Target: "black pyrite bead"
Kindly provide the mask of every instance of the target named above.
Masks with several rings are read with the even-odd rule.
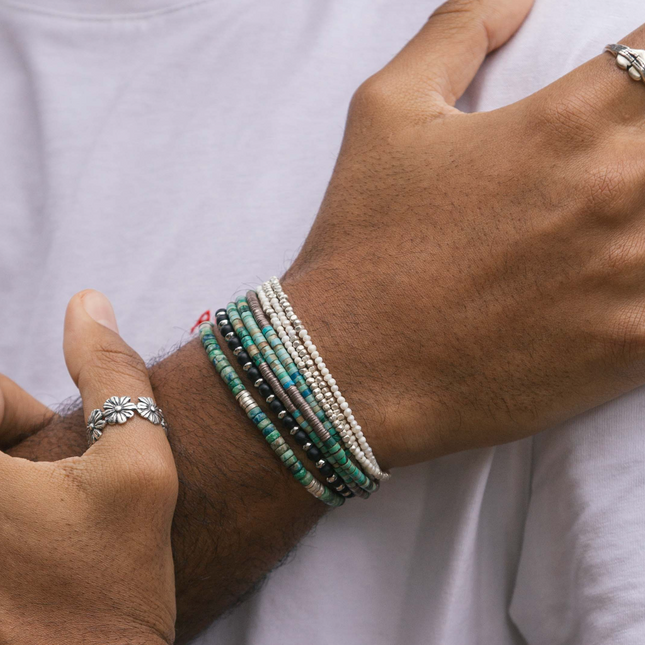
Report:
[[[316,446],[312,446],[307,450],[307,454],[310,459],[315,462],[318,461],[323,458],[323,456],[321,452]]]
[[[238,363],[243,367],[246,363],[250,362],[250,357],[246,351],[242,350],[237,354],[236,358]]]
[[[272,390],[268,384],[264,383],[263,383],[258,387],[258,391],[264,400],[265,399],[270,395],[272,394]]]
[[[302,446],[302,445],[306,444],[309,439],[307,435],[304,431],[305,430],[300,429],[295,433],[294,438],[297,443]]]
[[[282,404],[279,400],[273,400],[269,405],[271,411],[277,414],[283,411],[284,410],[284,406]]]
[[[227,341],[228,346],[231,351],[233,351],[237,349],[242,347],[241,343],[240,342],[237,338],[231,338],[233,339]]]
[[[225,337],[230,333],[234,331],[233,327],[229,324],[228,324],[221,326],[220,331],[221,335]]]
[[[290,430],[296,427],[297,426],[297,422],[296,421],[292,415],[287,413],[283,418],[282,420],[284,427]]]
[[[327,463],[325,461],[325,464],[319,468],[320,473],[325,477],[330,477],[334,475],[334,471],[332,467]]]
[[[257,368],[253,366],[247,370],[247,374],[249,378],[252,382],[254,382],[261,378],[261,374]]]

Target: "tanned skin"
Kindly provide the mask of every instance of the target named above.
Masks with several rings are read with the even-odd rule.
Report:
[[[519,26],[531,5],[529,0],[454,0],[441,7],[413,41],[383,70],[364,84],[355,95],[339,160],[317,219],[299,257],[284,279],[285,289],[351,404],[384,467],[403,466],[452,452],[523,438],[645,383],[645,279],[645,170],[642,92],[606,53],[529,98],[491,113],[463,115],[453,107],[488,52],[502,45]],[[326,511],[281,467],[215,375],[196,340],[150,369],[156,399],[167,413],[181,487],[173,529],[178,604],[177,643],[186,642],[252,590]],[[78,412],[59,418],[12,450],[14,454],[44,461],[84,452],[83,416]],[[641,28],[622,41],[637,48],[645,46],[645,31]]]
[[[172,540],[176,574],[177,608],[176,643],[186,643],[225,611],[248,595],[314,525],[327,509],[310,495],[291,476],[267,447],[265,441],[243,414],[207,359],[200,342],[195,339],[149,370],[156,401],[165,412],[171,429],[168,438],[174,453],[179,480],[179,496],[173,523]],[[83,410],[64,416],[58,416],[45,428],[10,451],[12,455],[47,461],[83,454],[87,447]]]

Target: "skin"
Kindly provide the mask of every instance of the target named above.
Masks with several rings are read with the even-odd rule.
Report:
[[[125,426],[114,426],[83,455],[52,462],[25,461],[0,452],[0,545],[0,642],[39,645],[89,643],[148,645],[162,645],[173,642],[176,610],[173,561],[171,547],[171,526],[178,485],[172,452],[160,425],[154,425],[136,414]],[[65,356],[70,374],[79,387],[86,416],[115,392],[135,392],[144,397],[153,395],[145,364],[119,337],[114,323],[110,328],[98,322],[97,313],[112,311],[108,301],[99,292],[85,291],[71,299],[65,322]]]
[[[519,26],[531,3],[517,0],[462,0],[446,3],[388,66],[361,86],[352,101],[343,146],[321,210],[301,252],[282,284],[350,403],[379,461],[386,467],[403,466],[461,450],[496,444],[528,436],[645,383],[644,280],[645,257],[642,92],[606,53],[529,98],[490,113],[462,114],[453,107],[488,52],[502,45]],[[177,591],[177,643],[184,643],[250,592],[326,511],[284,471],[215,376],[196,340],[152,368],[149,376],[158,402],[167,413],[180,485],[173,530]],[[56,418],[11,451],[32,460],[51,460],[84,452],[82,414]],[[15,418],[7,434],[12,440],[35,426]],[[642,27],[621,42],[643,48],[645,31]],[[7,410],[16,409],[6,397]]]

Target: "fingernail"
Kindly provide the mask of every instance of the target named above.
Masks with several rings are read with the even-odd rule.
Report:
[[[82,303],[85,310],[92,319],[118,334],[119,333],[115,315],[111,304],[107,297],[98,291],[92,290],[88,290],[82,297]]]

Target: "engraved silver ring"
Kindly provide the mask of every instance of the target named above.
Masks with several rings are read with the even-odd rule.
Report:
[[[617,66],[622,69],[628,72],[629,76],[635,81],[645,81],[645,50],[635,49],[629,47],[621,44],[610,44],[606,46],[604,51],[609,52],[615,56]]]
[[[94,409],[89,415],[86,426],[88,443],[90,446],[100,439],[107,425],[124,424],[137,413],[143,418],[156,425],[161,425],[167,435],[168,427],[162,411],[151,397],[139,397],[136,404],[132,402],[130,396],[112,396],[105,401],[102,409]]]

